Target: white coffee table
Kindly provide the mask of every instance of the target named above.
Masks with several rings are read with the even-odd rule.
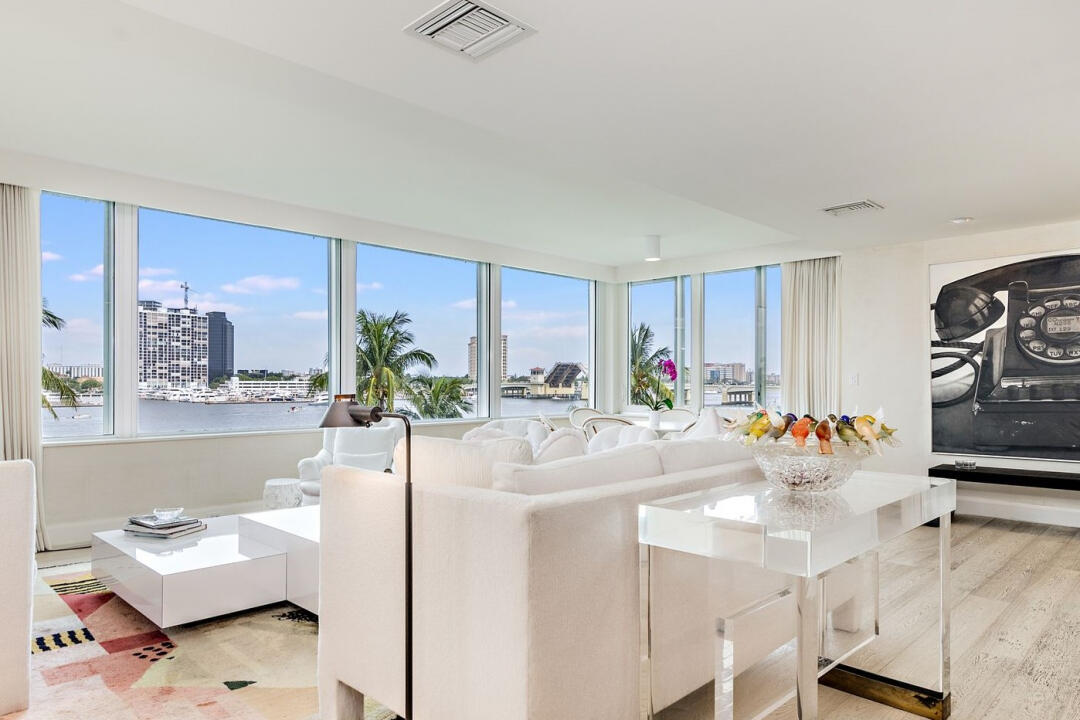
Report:
[[[286,551],[240,534],[237,515],[206,519],[207,530],[172,540],[132,537],[120,529],[93,534],[91,553],[91,573],[120,597],[158,626],[164,628],[286,600]]]
[[[239,516],[239,531],[241,535],[284,552],[287,557],[286,600],[312,613],[318,614],[320,505],[307,506],[266,511]]]

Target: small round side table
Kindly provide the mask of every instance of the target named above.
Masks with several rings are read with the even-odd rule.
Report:
[[[267,480],[264,487],[263,500],[268,508],[275,509],[299,507],[302,501],[302,495],[300,487],[301,480],[293,478],[275,478]]]

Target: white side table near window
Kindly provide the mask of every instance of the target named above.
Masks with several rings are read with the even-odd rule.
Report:
[[[696,568],[704,600],[677,598],[683,606],[705,609],[700,631],[714,634],[713,716],[718,720],[763,718],[794,695],[800,720],[817,720],[819,683],[929,718],[947,719],[950,713],[950,527],[957,498],[954,480],[860,471],[836,491],[812,494],[775,489],[765,481],[729,485],[639,505],[642,589],[642,718],[653,718],[655,703],[668,704],[673,698],[654,698],[660,664],[673,656],[670,650],[654,645],[654,622],[669,623],[656,637],[670,637],[671,613],[660,612],[672,599],[664,578],[687,577],[687,568]],[[878,635],[878,549],[889,541],[937,520],[937,552],[921,540],[918,547],[925,561],[938,566],[921,588],[931,595],[924,617],[937,621],[926,633],[926,642],[912,646],[928,655],[915,661],[935,687],[925,687],[841,664]],[[726,599],[734,589],[755,588],[752,599],[741,597],[736,608]]]

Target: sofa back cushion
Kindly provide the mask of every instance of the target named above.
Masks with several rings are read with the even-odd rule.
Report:
[[[546,463],[572,457],[580,457],[586,453],[586,444],[584,432],[576,428],[561,428],[550,433],[537,449],[534,456],[534,464]]]
[[[747,447],[738,442],[721,440],[718,436],[709,438],[674,440],[662,440],[654,443],[660,458],[664,474],[669,474],[751,459],[751,454]]]
[[[507,464],[499,464],[494,467],[492,488],[496,490],[531,495],[536,495],[605,485],[661,475],[663,470],[659,455],[653,443],[628,446],[590,455],[569,458],[531,466]]]
[[[386,452],[364,453],[351,453],[339,452],[334,454],[333,464],[378,471],[381,472],[391,467],[391,455]]]
[[[529,465],[533,460],[533,450],[527,439],[520,437],[508,437],[479,442],[467,442],[455,439],[415,435],[412,439],[412,478],[414,482],[466,486],[490,489],[492,485],[492,467],[498,463],[518,463]],[[394,453],[395,472],[403,473],[405,469],[405,442],[400,441]]]
[[[627,426],[613,425],[602,429],[589,440],[587,450],[589,454],[607,451],[619,447],[640,443],[654,441],[658,439],[657,433],[652,429],[635,425]]]

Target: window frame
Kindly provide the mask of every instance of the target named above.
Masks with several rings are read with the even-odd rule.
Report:
[[[43,190],[48,193],[105,202],[107,210],[103,284],[105,288],[103,425],[109,433],[67,437],[40,437],[44,446],[121,443],[316,432],[318,427],[222,430],[156,433],[138,432],[138,340],[139,210],[145,209],[324,238],[328,241],[327,279],[328,391],[331,395],[355,390],[355,328],[357,248],[361,244],[442,258],[472,262],[477,266],[476,281],[478,356],[485,360],[478,363],[476,417],[422,420],[419,425],[473,425],[501,417],[501,382],[499,346],[489,340],[501,334],[502,316],[501,264],[389,245],[295,228],[222,217],[185,210],[171,210],[167,206],[124,203],[77,193]],[[588,283],[588,319],[589,407],[596,407],[602,376],[608,371],[597,367],[598,347],[597,280],[509,264],[512,269],[580,280]],[[565,417],[567,413],[555,413],[549,417]]]
[[[633,288],[640,285],[673,282],[672,301],[674,310],[675,346],[676,364],[681,368],[690,367],[690,378],[684,379],[680,368],[680,378],[676,380],[676,392],[678,397],[690,397],[685,405],[676,405],[699,413],[704,406],[705,334],[708,320],[705,316],[705,281],[708,276],[750,270],[755,271],[753,292],[755,337],[754,364],[754,401],[763,407],[767,401],[768,325],[769,314],[767,276],[769,268],[781,269],[780,263],[771,264],[732,268],[695,274],[665,276],[626,283],[626,326],[624,330],[624,346],[623,413],[640,414],[647,412],[646,406],[632,404],[630,389],[629,337],[634,327]],[[688,282],[690,290],[688,305],[685,294]],[[686,389],[686,380],[690,382],[689,393]],[[680,332],[688,334],[680,340]]]

